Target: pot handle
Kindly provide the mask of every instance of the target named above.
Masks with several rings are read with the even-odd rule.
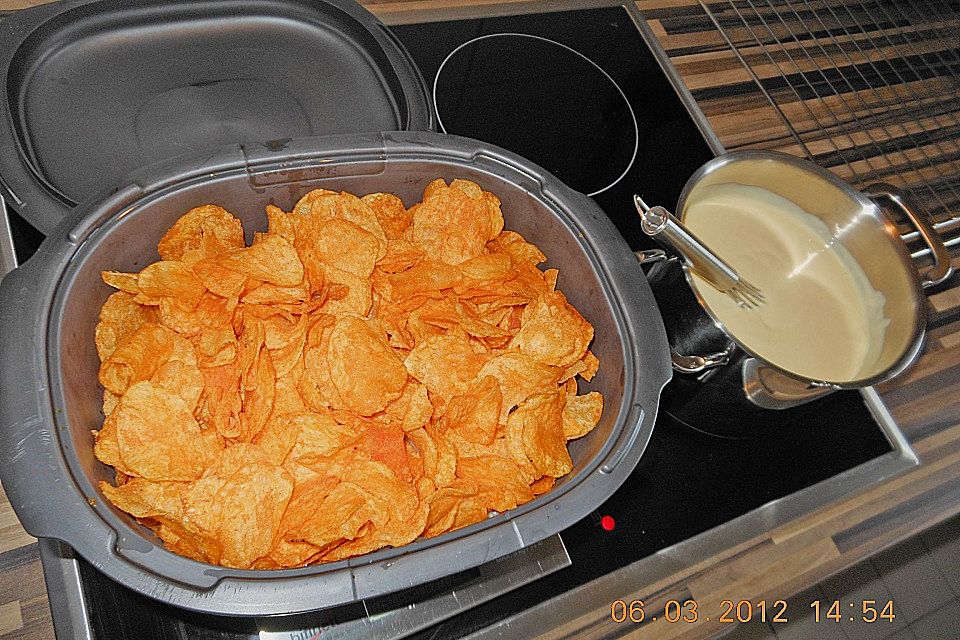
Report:
[[[788,376],[752,357],[744,360],[742,368],[743,393],[751,403],[763,409],[780,410],[791,408],[813,400],[838,390],[837,386],[825,383],[807,383]]]
[[[690,374],[698,373],[727,364],[736,348],[735,342],[730,341],[725,349],[717,352],[703,355],[688,355],[680,354],[672,344],[670,345],[671,361],[672,368],[677,372]],[[654,249],[636,251],[635,254],[641,265],[673,261],[679,261],[678,257],[668,254],[663,249]]]
[[[892,203],[902,212],[918,231],[919,235],[930,249],[934,262],[933,266],[925,274],[921,283],[924,289],[945,282],[953,273],[952,259],[949,251],[939,234],[925,216],[910,205],[908,199],[901,189],[888,183],[875,183],[865,187],[865,195],[872,199],[885,199]]]

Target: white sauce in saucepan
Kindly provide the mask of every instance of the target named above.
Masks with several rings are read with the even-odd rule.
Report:
[[[888,320],[883,316],[884,296],[875,290],[850,252],[834,239],[825,223],[788,200],[763,188],[734,184],[705,186],[687,206],[683,223],[742,276],[763,291],[767,301],[756,309],[746,310],[694,274],[698,289],[709,308],[730,334],[765,360],[802,377],[833,382],[849,382],[863,377],[877,360]]]

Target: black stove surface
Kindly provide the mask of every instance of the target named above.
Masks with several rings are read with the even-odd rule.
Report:
[[[531,158],[590,193],[606,186],[595,198],[634,249],[644,245],[630,197],[641,193],[648,202],[673,206],[687,177],[713,155],[649,50],[628,13],[622,7],[609,8],[401,26],[394,28],[431,86],[442,64],[445,71],[437,81],[437,101],[446,130],[492,141]],[[891,451],[889,445],[856,392],[835,393],[797,412],[771,416],[768,435],[747,440],[725,440],[700,433],[661,415],[640,465],[623,486],[591,515],[561,534],[573,565],[413,636],[419,638],[449,638],[462,636],[787,495]],[[377,603],[270,621],[218,617],[191,613],[152,601],[111,581],[80,560],[85,595],[96,638],[249,638],[262,628],[297,630],[365,616]],[[422,587],[405,597],[415,599],[455,586],[469,574]],[[516,46],[534,44],[531,66],[524,68]],[[500,33],[527,34],[508,38],[489,37],[454,51],[472,39]],[[497,109],[498,100],[514,100],[509,108]],[[589,113],[576,105],[590,99]],[[565,66],[576,71],[572,77],[564,73]],[[565,167],[571,157],[580,165]]]

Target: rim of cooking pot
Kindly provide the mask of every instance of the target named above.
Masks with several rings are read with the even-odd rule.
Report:
[[[679,219],[683,221],[684,207],[691,192],[704,177],[728,165],[745,160],[765,160],[788,164],[796,168],[819,176],[860,205],[884,232],[905,269],[913,276],[910,280],[915,300],[911,334],[908,346],[894,363],[878,373],[867,377],[841,382],[813,378],[795,373],[768,360],[730,333],[701,296],[695,281],[686,265],[682,265],[685,278],[699,305],[718,329],[739,348],[762,363],[786,375],[815,387],[823,387],[835,389],[858,389],[880,383],[898,375],[911,365],[924,347],[926,336],[926,312],[922,278],[908,251],[891,219],[875,201],[842,180],[829,171],[813,163],[789,154],[765,150],[748,150],[727,153],[716,157],[703,165],[688,179],[679,197],[676,211]]]

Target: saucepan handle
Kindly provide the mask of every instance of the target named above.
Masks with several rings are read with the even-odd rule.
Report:
[[[690,374],[703,372],[710,369],[727,364],[730,360],[736,348],[736,344],[728,340],[726,346],[718,351],[701,355],[687,355],[679,353],[674,344],[670,344],[672,368],[677,372]],[[665,262],[680,262],[679,258],[668,253],[661,249],[648,249],[634,252],[641,265]]]
[[[891,203],[902,212],[917,230],[919,235],[930,249],[934,263],[924,276],[921,283],[924,288],[930,287],[941,283],[948,279],[953,273],[950,253],[939,234],[923,213],[913,207],[901,189],[888,183],[875,183],[866,187],[865,194],[872,199],[883,199]]]

